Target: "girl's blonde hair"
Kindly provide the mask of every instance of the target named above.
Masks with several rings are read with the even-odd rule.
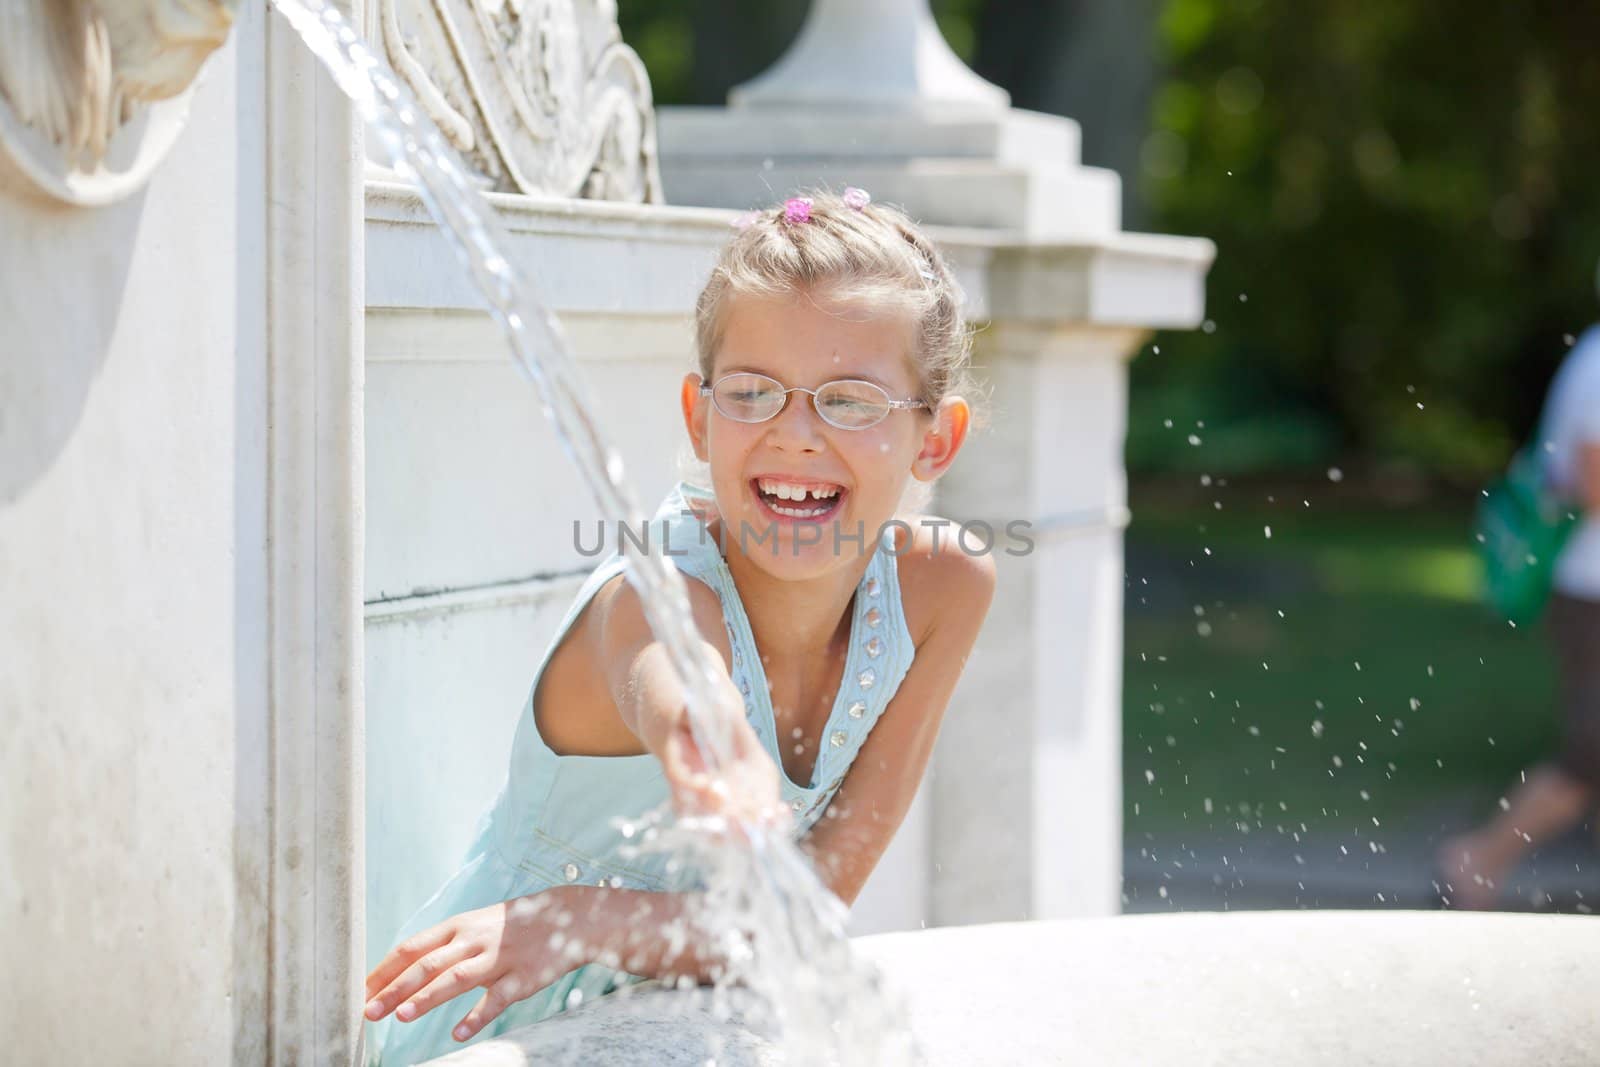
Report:
[[[922,398],[933,408],[948,395],[963,395],[976,410],[979,398],[970,367],[971,334],[962,313],[963,295],[941,253],[898,208],[872,203],[855,208],[841,196],[823,189],[804,193],[810,202],[808,219],[790,222],[783,205],[744,217],[748,224],[725,246],[696,304],[696,334],[699,374],[709,381],[722,334],[727,302],[734,295],[769,297],[803,294],[832,306],[905,314],[914,323],[912,357],[919,374]]]

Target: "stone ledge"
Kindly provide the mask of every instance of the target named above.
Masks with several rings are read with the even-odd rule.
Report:
[[[1003,319],[1159,328],[1192,328],[1203,317],[1205,278],[1216,249],[1207,239],[1114,231],[1048,240],[1020,231],[946,225],[927,228],[947,253],[968,298],[968,314],[975,320]],[[512,238],[512,251],[530,270],[541,298],[564,317],[604,316],[606,329],[625,319],[680,316],[686,324],[695,298],[737,213],[721,209],[548,200],[499,194],[490,198]],[[414,190],[402,185],[368,183],[366,207],[366,302],[369,313],[380,309],[454,311],[480,308],[483,300],[462,273],[442,236],[428,223],[425,208]],[[619,283],[618,259],[626,265],[628,285]]]
[[[1600,1061],[1600,1015],[1593,1007],[1593,980],[1600,953],[1600,924],[1579,917],[1437,913],[1280,912],[1159,916],[978,926],[861,938],[855,943],[908,998],[917,1040],[930,1067],[1000,1064],[1189,1065],[1340,1067],[1362,1064],[1407,1065],[1589,1067]],[[440,1067],[516,1067],[545,1062],[701,1064],[714,1054],[717,1064],[759,1067],[787,1062],[765,1037],[709,1019],[702,996],[661,992],[603,1002],[431,1062]]]
[[[676,163],[679,155],[696,160],[720,159],[729,163],[744,162],[758,169],[767,158],[806,159],[835,163],[872,160],[975,159],[1007,165],[1042,163],[1067,167],[1080,162],[1080,125],[1071,119],[1020,109],[1007,109],[988,114],[888,114],[840,109],[820,113],[816,108],[754,108],[742,111],[719,107],[663,107],[657,109],[658,141],[668,147],[662,155]],[[677,145],[692,146],[679,153]]]

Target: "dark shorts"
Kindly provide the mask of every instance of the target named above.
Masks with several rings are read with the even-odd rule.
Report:
[[[1551,600],[1548,617],[1550,634],[1558,657],[1560,676],[1560,697],[1563,718],[1560,764],[1571,775],[1591,785],[1600,786],[1600,602],[1576,598],[1557,593]]]

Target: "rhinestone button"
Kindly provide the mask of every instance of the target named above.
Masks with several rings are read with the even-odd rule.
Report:
[[[861,671],[858,675],[858,683],[861,689],[871,689],[875,683],[876,679],[875,671],[870,667]]]
[[[880,656],[884,649],[883,643],[880,638],[874,636],[865,644],[865,650],[868,656],[872,658],[876,658]]]
[[[568,882],[576,882],[580,875],[579,867],[574,863],[569,862],[564,866],[563,871],[565,877]]]
[[[844,731],[835,731],[830,737],[830,744],[834,747],[843,747],[848,737]]]
[[[874,627],[878,626],[882,620],[882,614],[878,608],[874,607],[867,611],[864,617],[867,624]]]
[[[880,591],[880,585],[878,577],[874,576],[867,579],[865,588],[868,596],[877,596]]]
[[[847,712],[850,718],[859,720],[863,717],[866,711],[866,706],[864,702],[857,701],[850,705]]]
[[[804,805],[804,799],[796,797],[791,803],[791,810],[797,813],[803,809]]]

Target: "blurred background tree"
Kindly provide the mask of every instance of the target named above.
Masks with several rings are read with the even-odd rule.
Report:
[[[1135,472],[1225,471],[1237,476],[1321,469],[1337,461],[1357,470],[1405,469],[1443,483],[1474,485],[1499,466],[1531,428],[1549,375],[1573,336],[1596,318],[1595,263],[1600,254],[1600,199],[1589,194],[1600,172],[1600,130],[1589,112],[1600,99],[1600,6],[1560,0],[1464,0],[1445,11],[1425,0],[1054,0],[1024,5],[996,0],[933,0],[934,13],[951,45],[981,74],[1012,92],[1016,106],[1072,116],[1084,126],[1084,160],[1124,175],[1126,226],[1211,236],[1221,248],[1208,293],[1213,322],[1206,331],[1161,337],[1135,364],[1128,459]],[[809,5],[805,0],[624,0],[620,12],[624,36],[646,59],[660,104],[721,104],[729,87],[764,70],[794,38]],[[1186,443],[1196,423],[1204,423],[1204,449]]]

